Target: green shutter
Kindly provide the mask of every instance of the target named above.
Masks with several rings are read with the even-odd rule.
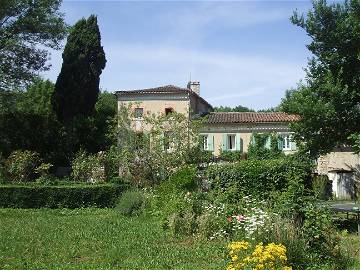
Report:
[[[271,135],[268,135],[266,139],[265,146],[266,149],[270,149],[271,147]]]
[[[256,142],[254,134],[253,135],[252,133],[251,138],[250,144],[254,146],[255,146]]]
[[[208,134],[208,150],[210,151],[214,151],[214,135],[212,134]]]
[[[222,150],[225,151],[227,150],[227,134],[223,134],[222,137]]]
[[[240,134],[236,134],[235,138],[235,142],[236,146],[235,144],[236,148],[236,151],[241,151],[241,141]]]
[[[283,150],[284,140],[284,139],[280,134],[278,137],[278,148],[279,150]]]
[[[291,150],[297,150],[296,142],[292,140],[294,139],[293,138],[291,135],[290,139],[291,137],[290,146]]]

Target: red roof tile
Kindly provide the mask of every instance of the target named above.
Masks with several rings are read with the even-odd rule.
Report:
[[[256,123],[277,122],[292,122],[300,120],[298,115],[292,115],[280,112],[214,112],[209,115],[208,120],[208,124],[235,123]]]

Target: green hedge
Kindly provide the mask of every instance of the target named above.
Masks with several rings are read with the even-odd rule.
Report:
[[[230,189],[236,192],[246,195],[254,195],[262,198],[267,197],[271,194],[272,191],[280,191],[286,189],[291,181],[295,180],[304,183],[308,182],[311,172],[311,166],[309,163],[289,157],[284,157],[284,158],[265,160],[243,160],[237,163],[213,165],[208,168],[207,173],[208,178],[212,184],[214,189],[218,189],[224,192]]]
[[[72,185],[51,186],[31,185],[0,185],[0,207],[5,208],[40,208],[44,207],[49,208],[63,208],[98,207],[113,207],[118,196],[122,193],[126,186],[122,185],[107,184],[95,185],[76,184]]]

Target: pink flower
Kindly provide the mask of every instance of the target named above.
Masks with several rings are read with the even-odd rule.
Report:
[[[236,218],[238,222],[241,222],[245,220],[245,217],[242,215],[237,215]]]

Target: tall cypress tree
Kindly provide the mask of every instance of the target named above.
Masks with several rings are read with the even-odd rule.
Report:
[[[89,116],[95,111],[95,104],[98,98],[99,92],[100,75],[105,67],[106,63],[105,53],[101,44],[101,38],[96,16],[92,15],[87,19],[83,18],[76,23],[72,29],[69,36],[62,56],[63,60],[62,68],[55,85],[55,90],[52,99],[52,104],[59,120],[65,122],[72,120],[76,115]]]

